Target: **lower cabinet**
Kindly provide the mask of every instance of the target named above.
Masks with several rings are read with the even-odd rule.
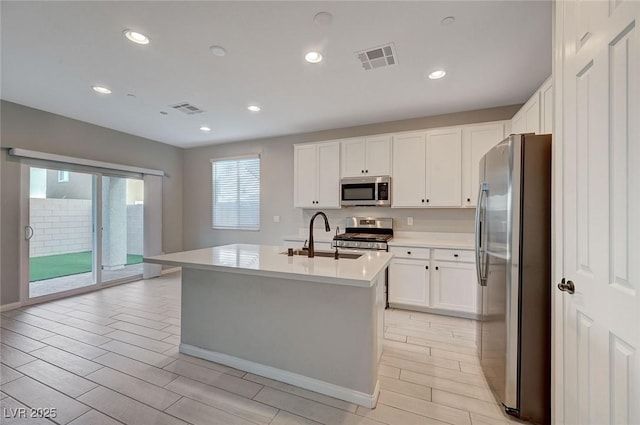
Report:
[[[473,313],[477,312],[477,295],[475,264],[438,261],[433,261],[432,280],[432,298],[431,307],[440,309],[451,310]]]
[[[419,260],[399,258],[392,259],[389,269],[389,302],[394,303],[428,307],[430,302],[429,275],[429,264],[428,260]]]
[[[466,317],[474,317],[478,314],[477,297],[477,282],[473,252],[468,250],[433,249],[404,246],[390,248],[395,255],[389,268],[389,303],[397,307],[410,309],[414,306],[416,310]],[[423,257],[418,259],[413,256]]]

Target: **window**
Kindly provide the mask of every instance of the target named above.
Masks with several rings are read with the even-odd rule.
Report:
[[[212,207],[213,223],[213,229],[259,230],[260,226],[260,159],[257,155],[243,157],[211,160],[212,164],[212,195],[213,203]]]
[[[69,171],[58,171],[58,182],[69,182]]]

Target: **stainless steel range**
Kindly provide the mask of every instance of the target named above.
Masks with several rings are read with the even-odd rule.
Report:
[[[387,242],[393,238],[393,218],[349,217],[345,219],[345,233],[337,234],[333,239],[332,246],[339,250],[350,251],[370,251],[375,250],[388,251],[388,247]],[[385,292],[386,308],[389,308],[388,297],[388,269],[385,273]]]
[[[359,250],[381,250],[388,251],[387,243],[393,236],[393,218],[349,217],[345,219],[345,233],[337,234],[333,239],[332,246],[342,249]]]

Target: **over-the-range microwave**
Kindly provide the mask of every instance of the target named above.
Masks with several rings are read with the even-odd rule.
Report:
[[[391,176],[373,176],[369,177],[341,178],[341,206],[390,206],[391,202]]]

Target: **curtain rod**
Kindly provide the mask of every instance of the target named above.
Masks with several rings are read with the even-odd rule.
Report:
[[[137,167],[118,164],[67,156],[47,153],[18,148],[10,148],[8,153],[13,156],[35,159],[46,160],[57,162],[96,167],[106,169],[131,172],[152,175],[163,176],[167,175],[164,171]]]

